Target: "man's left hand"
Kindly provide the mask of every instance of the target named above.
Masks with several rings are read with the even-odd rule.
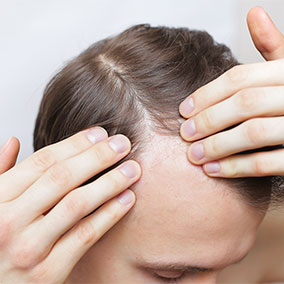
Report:
[[[248,14],[247,20],[251,35],[256,47],[266,60],[274,60],[269,62],[235,66],[231,69],[213,81],[202,87],[188,97],[180,106],[180,114],[187,119],[182,125],[180,133],[184,140],[191,142],[199,141],[191,144],[188,150],[188,160],[197,165],[202,165],[205,172],[209,175],[230,178],[250,176],[284,175],[284,149],[246,154],[236,154],[245,151],[275,145],[284,144],[284,58],[284,42],[284,37],[276,27],[263,9],[255,6]],[[219,132],[235,124],[239,124],[232,129]]]

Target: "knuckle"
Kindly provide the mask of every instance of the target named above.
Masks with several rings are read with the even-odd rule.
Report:
[[[41,149],[34,153],[30,158],[32,162],[34,167],[41,172],[45,171],[47,169],[52,166],[56,162],[54,157],[50,150],[49,151],[48,147],[43,148],[45,149]]]
[[[244,123],[244,134],[249,144],[249,145],[253,146],[261,144],[265,139],[269,132],[269,130],[265,123],[262,120],[258,119],[252,119]]]
[[[49,171],[46,172],[47,178],[48,180],[54,184],[59,186],[63,186],[69,184],[72,179],[72,175],[71,171],[67,168],[67,166],[61,163],[57,163],[59,164],[56,164],[47,170]]]
[[[232,177],[230,178],[238,177],[238,166],[237,161],[236,159],[232,159],[228,158],[222,162],[222,170],[223,174],[227,177]]]
[[[259,176],[264,176],[268,175],[271,171],[271,165],[265,160],[258,158],[256,158],[254,162],[254,170],[258,177]]]
[[[219,145],[218,147],[217,136],[215,135],[213,136],[211,136],[204,140],[204,146],[205,156],[211,158],[217,158],[219,157],[220,147]],[[220,146],[220,143],[219,144]]]
[[[20,269],[28,269],[32,268],[37,264],[39,260],[39,256],[37,252],[38,250],[38,246],[36,245],[24,243],[23,242],[19,245],[14,246],[13,250],[11,254],[11,262],[14,267]]]
[[[79,132],[81,133],[78,133],[69,139],[71,140],[68,141],[69,147],[73,148],[72,149],[72,153],[73,151],[75,153],[80,152],[85,149],[90,145],[90,141],[87,138],[85,133]]]
[[[88,207],[87,199],[86,201],[81,194],[81,196],[80,196],[77,194],[73,192],[74,193],[71,193],[64,198],[64,208],[67,215],[70,216],[70,215],[75,217],[76,218],[80,218],[84,216]]]
[[[93,153],[95,161],[101,166],[108,165],[113,161],[114,157],[113,153],[110,150],[106,145],[105,143],[100,143],[93,147],[94,150]]]
[[[239,83],[247,80],[248,74],[247,66],[243,65],[237,65],[233,67],[228,71],[227,70],[226,75],[230,83],[235,84],[239,84]]]
[[[91,222],[81,222],[83,223],[79,224],[76,231],[77,231],[77,236],[80,241],[83,245],[87,245],[95,241],[99,238],[99,234],[96,230]]]
[[[201,131],[207,132],[213,130],[214,130],[215,127],[214,118],[210,109],[210,108],[206,110],[201,112],[196,118],[197,123],[197,125],[199,120],[203,121],[202,122],[202,128],[204,129],[199,129],[197,130],[203,132]],[[198,126],[197,128],[199,128]]]
[[[242,114],[246,115],[250,113],[257,108],[258,108],[259,102],[259,94],[255,93],[257,92],[253,90],[243,90],[239,92],[235,95],[236,104],[238,107],[240,114]]]
[[[110,206],[106,207],[104,212],[107,217],[107,219],[112,223],[116,223],[118,219],[119,220],[121,215],[118,209],[114,206]]]
[[[123,181],[122,174],[119,176],[117,172],[114,171],[110,174],[109,174],[106,180],[106,186],[111,190],[115,190],[121,188],[123,184]],[[126,178],[125,179],[126,181]]]

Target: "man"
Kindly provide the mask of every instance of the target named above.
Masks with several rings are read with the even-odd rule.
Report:
[[[251,34],[256,47],[267,60],[274,60],[284,57],[284,36],[280,33],[266,14],[263,9],[256,7],[249,12],[248,17],[248,23]],[[215,163],[208,164],[213,160],[218,160],[212,158],[212,157],[198,161],[191,155],[192,145],[188,153],[189,159],[194,163],[200,164],[205,164],[204,169],[209,175],[217,176],[220,175],[227,177],[234,177],[247,175],[252,176],[259,175],[259,172],[254,172],[255,169],[251,167],[247,167],[247,173],[239,173],[234,169],[234,176],[229,174],[233,172],[229,170],[224,171],[229,164],[230,166],[229,160],[223,155],[219,164]],[[5,172],[15,164],[19,148],[19,143],[17,139],[13,138],[2,148],[1,155],[1,173]],[[245,282],[270,281],[283,279],[283,275],[277,273],[282,273],[279,265],[271,268],[271,270],[259,278],[259,271],[256,272],[257,277],[249,279],[247,277],[239,280]],[[194,114],[196,114],[217,103],[220,101],[220,94],[210,96],[211,102],[203,101],[202,104],[199,103],[197,94],[193,97],[196,99],[195,104],[196,108]],[[214,86],[216,86],[216,82],[218,82],[219,86],[223,91],[223,100],[228,96],[227,91],[228,87],[222,78],[220,78],[205,87],[207,91],[210,90],[214,94]],[[186,102],[181,105],[180,110],[182,115],[187,118],[193,115],[188,113],[189,107],[193,104],[186,104]],[[242,74],[238,75],[238,72],[243,72],[243,68],[239,68],[234,71],[235,84],[241,86],[239,78],[242,78]],[[223,280],[227,282],[231,279],[236,280],[237,276],[230,272],[230,278],[228,278],[224,272]],[[186,133],[184,124],[181,130],[181,134],[185,140],[192,140]],[[252,275],[252,263],[246,263],[246,266],[249,272],[249,275]],[[271,172],[266,171],[267,175],[274,173],[275,169],[271,168]],[[260,252],[264,248],[260,246],[259,248]],[[195,93],[202,92],[202,88]],[[264,262],[263,267],[268,267]],[[236,169],[243,169],[243,166]],[[249,84],[244,87],[249,88]],[[232,89],[237,86],[231,86]],[[277,275],[279,278],[275,279]],[[275,268],[273,273],[273,268]]]

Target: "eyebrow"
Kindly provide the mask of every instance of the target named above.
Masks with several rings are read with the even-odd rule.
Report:
[[[177,263],[169,262],[149,262],[144,260],[144,261],[139,264],[140,265],[144,267],[145,269],[150,270],[172,271],[197,272],[211,272],[220,268],[216,268],[210,267],[211,268],[206,267],[192,266],[182,262],[175,262]],[[248,254],[249,252],[248,253],[244,255],[241,259],[229,265],[237,264],[241,262]]]

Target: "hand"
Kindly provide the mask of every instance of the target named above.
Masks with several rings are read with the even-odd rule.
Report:
[[[63,283],[73,268],[86,251],[98,241],[100,237],[119,221],[131,208],[135,202],[135,196],[133,192],[125,189],[138,180],[141,174],[140,165],[134,161],[126,161],[121,165],[101,176],[93,182],[86,185],[80,186],[92,177],[113,165],[128,154],[131,147],[129,139],[122,135],[116,135],[109,138],[104,128],[96,127],[90,130],[82,131],[67,139],[39,150],[22,162],[0,175],[0,275],[1,283]],[[42,214],[49,210],[47,214]],[[122,192],[119,196],[115,196]]]
[[[180,106],[180,112],[183,117],[190,118],[181,125],[181,136],[187,141],[201,140],[190,145],[188,152],[188,160],[197,165],[202,165],[205,172],[209,175],[230,178],[250,176],[284,175],[284,150],[280,149],[264,152],[245,154],[236,154],[236,153],[268,146],[283,144],[284,140],[284,59],[275,60],[284,56],[284,37],[277,29],[262,8],[256,7],[251,10],[248,15],[248,25],[255,44],[258,49],[266,59],[274,59],[274,61],[254,64],[237,66],[228,71],[215,80],[202,87],[187,98]],[[237,124],[239,125],[229,130],[216,133]],[[190,108],[194,105],[194,109],[190,113]]]

